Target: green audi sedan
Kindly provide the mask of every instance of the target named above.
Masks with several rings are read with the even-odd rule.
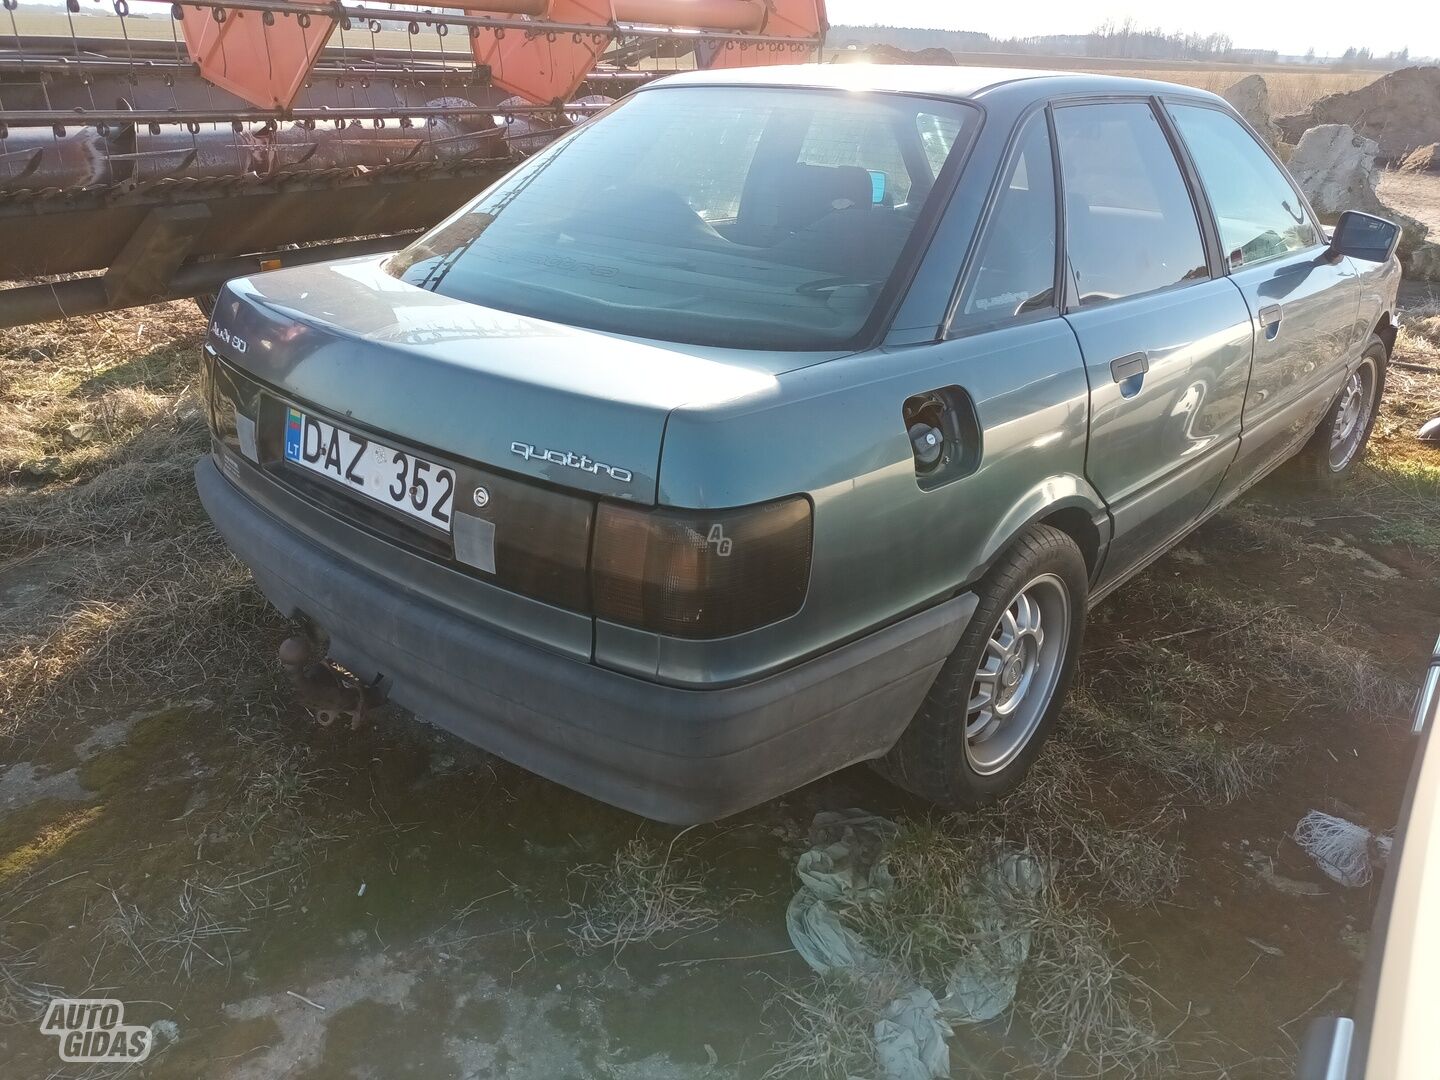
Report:
[[[195,471],[207,512],[271,601],[300,624],[319,664],[361,701],[384,693],[420,717],[540,774],[653,819],[690,823],[736,812],[859,761],[943,807],[975,808],[1018,784],[1056,722],[1091,606],[1280,464],[1311,484],[1339,481],[1356,466],[1373,424],[1395,335],[1396,226],[1352,212],[1328,232],[1277,158],[1225,102],[1196,89],[1128,78],[972,68],[818,65],[679,74],[650,84],[536,154],[412,245],[394,254],[277,271],[232,281],[217,298],[205,353],[213,448]]]

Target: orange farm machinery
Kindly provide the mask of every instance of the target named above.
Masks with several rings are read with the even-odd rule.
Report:
[[[824,0],[451,0],[443,7],[319,0],[208,0],[169,4],[151,0],[115,0],[103,9],[74,0],[0,0],[0,282],[0,327],[208,293],[229,277],[279,265],[391,250],[440,220],[528,154],[645,81],[673,70],[794,63],[818,58],[826,29]]]

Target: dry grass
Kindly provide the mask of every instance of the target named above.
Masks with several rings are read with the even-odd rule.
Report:
[[[1260,740],[1232,741],[1216,728],[1194,725],[1190,711],[1183,703],[1153,699],[1122,702],[1077,690],[1067,704],[1067,716],[1075,727],[1068,737],[1116,760],[1131,761],[1166,785],[1179,797],[1210,805],[1227,805],[1255,790],[1275,773],[1278,764],[1288,756],[1288,750]]]
[[[176,693],[201,682],[223,691],[237,672],[263,664],[266,629],[278,626],[244,570],[219,541],[194,496],[190,469],[209,442],[195,384],[203,321],[192,305],[176,304],[0,332],[0,572],[27,563],[52,586],[44,601],[6,611],[0,619],[0,737],[21,741],[45,737],[59,721],[84,705]]]
[[[1183,630],[1140,638],[1123,637],[1086,655],[1076,686],[1066,704],[1062,737],[1078,746],[1133,763],[1166,785],[1178,797],[1206,804],[1229,804],[1268,782],[1293,748],[1267,734],[1298,708],[1323,707],[1382,717],[1400,716],[1408,700],[1409,685],[1376,662],[1359,631],[1334,612],[1323,625],[1291,605],[1252,597],[1239,599],[1179,580],[1148,574],[1127,585],[1124,604]],[[1292,542],[1241,523],[1240,536],[1288,550]],[[1271,712],[1277,693],[1286,703],[1284,715]],[[1221,715],[1213,705],[1217,700],[1235,703]]]
[[[1019,1010],[1048,1054],[1042,1068],[1057,1070],[1065,1064],[1065,1076],[1126,1077],[1173,1075],[1174,1054],[1169,1036],[1157,1030],[1150,1015],[1150,987],[1126,969],[1110,926],[1082,905],[1054,903],[1036,912],[1031,924],[1032,948],[1018,1002]]]
[[[133,971],[185,983],[207,970],[231,966],[231,942],[265,919],[286,914],[307,886],[313,861],[322,858],[329,844],[346,838],[332,829],[338,817],[321,805],[328,772],[311,767],[311,750],[286,743],[273,711],[253,709],[245,728],[235,733],[234,752],[225,772],[226,788],[191,816],[174,842],[188,853],[172,867],[175,889],[103,885],[102,915],[95,924],[94,944],[101,952],[117,946]]]
[[[65,987],[40,978],[42,949],[27,942],[23,947],[11,940],[9,935],[19,933],[28,915],[26,909],[56,883],[56,878],[41,882],[39,873],[32,873],[0,887],[0,1027],[38,1024],[51,1000],[65,994]]]
[[[1331,94],[1350,92],[1368,85],[1379,77],[1378,72],[1338,72],[1321,68],[1317,70],[1301,70],[1285,72],[1264,71],[1260,72],[1266,83],[1273,115],[1280,116],[1303,112],[1318,100]],[[1128,75],[1187,85],[1218,94],[1222,93],[1249,73],[1234,69],[1177,68],[1160,70],[1112,71],[1107,73]]]
[[[1396,350],[1407,359],[1418,360],[1425,357],[1440,358],[1440,301],[1430,301],[1410,308],[1405,313]],[[1413,356],[1418,351],[1422,357]]]
[[[907,980],[896,975],[858,978],[842,971],[815,978],[805,986],[784,988],[767,1003],[768,1024],[774,1038],[770,1053],[772,1063],[764,1074],[764,1080],[776,1080],[793,1076],[813,1080],[847,1080],[876,1074],[874,1028],[887,1005],[907,989]]]
[[[1109,757],[1135,762],[1180,797],[1204,803],[1225,805],[1242,797],[1269,779],[1286,755],[1285,748],[1231,732],[1207,715],[1215,699],[1244,700],[1246,690],[1240,679],[1186,654],[1157,643],[1123,640],[1084,661],[1077,684],[1066,703],[1062,726],[1065,740]],[[1132,589],[1148,582],[1148,578],[1131,584]]]
[[[1147,609],[1184,629],[1160,639],[1124,643],[1118,651],[1128,651],[1142,670],[1136,677],[1143,691],[1181,702],[1201,693],[1244,692],[1258,688],[1282,688],[1301,704],[1332,704],[1351,711],[1388,716],[1404,708],[1413,689],[1378,663],[1373,653],[1352,642],[1365,642],[1365,635],[1338,610],[1320,613],[1321,622],[1291,604],[1251,595],[1243,599],[1151,574],[1127,585],[1127,602]],[[1205,660],[1178,651],[1183,641],[1185,649],[1204,648]]]
[[[586,864],[571,870],[571,884],[579,883],[579,895],[570,899],[569,932],[572,943],[583,953],[609,949],[616,957],[629,945],[702,932],[714,928],[726,912],[750,894],[723,894],[715,885],[704,861],[675,849],[684,831],[666,844],[638,837],[617,850],[608,864]]]
[[[984,895],[987,874],[1002,847],[979,834],[952,835],[937,821],[917,817],[904,823],[886,861],[895,884],[887,897],[872,903],[856,904],[840,911],[841,917],[889,969],[906,974],[941,998],[955,966],[992,947],[993,930],[980,927],[983,913],[991,908]]]
[[[1018,938],[1029,938],[1029,948],[1010,1018],[1030,1035],[1013,1044],[1033,1047],[1032,1061],[1021,1073],[1083,1077],[1131,1077],[1161,1075],[1172,1058],[1169,1042],[1150,1022],[1147,987],[1127,971],[1110,926],[1094,912],[1093,896],[1078,899],[1075,890],[1095,880],[1049,854],[1037,857],[1048,883],[1034,897],[992,882],[992,867],[1015,848],[998,839],[989,822],[965,823],[955,832],[937,820],[906,821],[886,861],[895,884],[886,897],[841,908],[837,913],[880,960],[879,972],[857,977],[834,973],[780,994],[775,1005],[780,1015],[771,1078],[797,1074],[838,1079],[875,1072],[872,1032],[883,1008],[912,984],[928,988],[942,1001],[955,970],[996,970]],[[996,896],[1004,914],[996,923]]]
[[[1058,871],[1057,887],[1066,894],[1137,908],[1168,899],[1179,885],[1187,866],[1183,850],[1174,837],[1175,815],[1163,805],[1134,820],[1113,821],[1101,807],[1111,808],[1116,800],[1101,785],[1095,763],[1080,756],[1071,739],[1057,739],[1048,744],[1021,786],[993,805],[975,813],[955,816],[952,827],[996,846],[1009,845],[1029,852]]]
[[[1085,72],[1153,80],[1190,86],[1210,92],[1220,94],[1250,74],[1258,73],[1265,79],[1273,115],[1279,116],[1307,111],[1312,104],[1328,95],[1353,91],[1373,83],[1383,73],[1372,71],[1339,71],[1324,67],[1247,67],[1235,65],[1176,64],[1172,62],[1088,58],[1084,57],[1031,55],[1022,56],[968,53],[959,58],[966,65],[1004,66]]]
[[[231,963],[230,940],[246,932],[246,927],[225,917],[221,909],[228,906],[223,895],[192,880],[185,880],[173,905],[148,914],[135,905],[125,903],[114,890],[105,889],[115,909],[98,923],[96,941],[102,946],[120,946],[130,958],[134,969],[142,969],[151,975],[169,971],[173,982],[188,981],[206,967],[225,968]]]
[[[1413,445],[1413,433],[1422,424],[1440,413],[1440,301],[1432,301],[1405,311],[1396,341],[1395,360],[1387,371],[1383,410],[1375,429],[1368,458],[1382,464],[1398,451],[1405,457],[1426,458],[1426,448]],[[1427,460],[1436,461],[1434,450],[1429,448]]]
[[[36,967],[35,950],[20,953],[7,943],[0,941],[0,1026],[31,1025],[39,1022],[52,999],[63,994],[61,987],[35,980],[33,972]]]
[[[315,833],[305,822],[305,808],[314,798],[320,782],[330,776],[326,771],[311,767],[312,750],[287,742],[273,731],[262,728],[237,731],[234,737],[241,751],[242,767],[230,771],[240,773],[240,779],[225,802],[207,820],[203,834],[204,842],[242,841],[252,846],[261,838],[298,836],[327,840],[332,837]]]

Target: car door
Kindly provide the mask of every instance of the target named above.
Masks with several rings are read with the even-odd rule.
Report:
[[[1086,476],[1107,501],[1113,520],[1113,537],[1097,587],[1102,590],[1157,553],[1197,520],[1216,493],[1237,448],[1254,336],[1248,308],[1237,290],[1218,273],[1218,260],[1156,102],[1129,100],[1056,105],[1053,117],[1064,195],[1068,296],[1065,315],[1080,345],[1088,374],[1091,410]]]
[[[1330,258],[1321,232],[1306,204],[1277,163],[1246,128],[1225,110],[1201,103],[1171,101],[1167,106],[1196,169],[1217,228],[1230,279],[1243,295],[1256,326],[1253,368],[1244,404],[1241,449],[1218,497],[1226,499],[1254,482],[1304,444],[1342,384],[1350,362],[1357,359],[1364,343],[1356,324],[1360,293],[1359,276],[1347,258]]]

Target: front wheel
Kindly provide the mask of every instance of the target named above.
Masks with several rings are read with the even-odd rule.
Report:
[[[1384,387],[1388,356],[1384,343],[1378,336],[1372,335],[1358,367],[1349,374],[1339,394],[1321,420],[1310,440],[1294,459],[1293,473],[1296,479],[1314,481],[1328,486],[1338,484],[1348,477],[1362,458],[1378,414]]]
[[[980,601],[973,618],[912,721],[891,751],[874,766],[891,781],[942,806],[958,809],[978,809],[1019,784],[1050,733],[1072,677],[1084,627],[1088,578],[1084,557],[1071,537],[1054,527],[1039,524],[1026,532],[989,572],[976,590]]]

